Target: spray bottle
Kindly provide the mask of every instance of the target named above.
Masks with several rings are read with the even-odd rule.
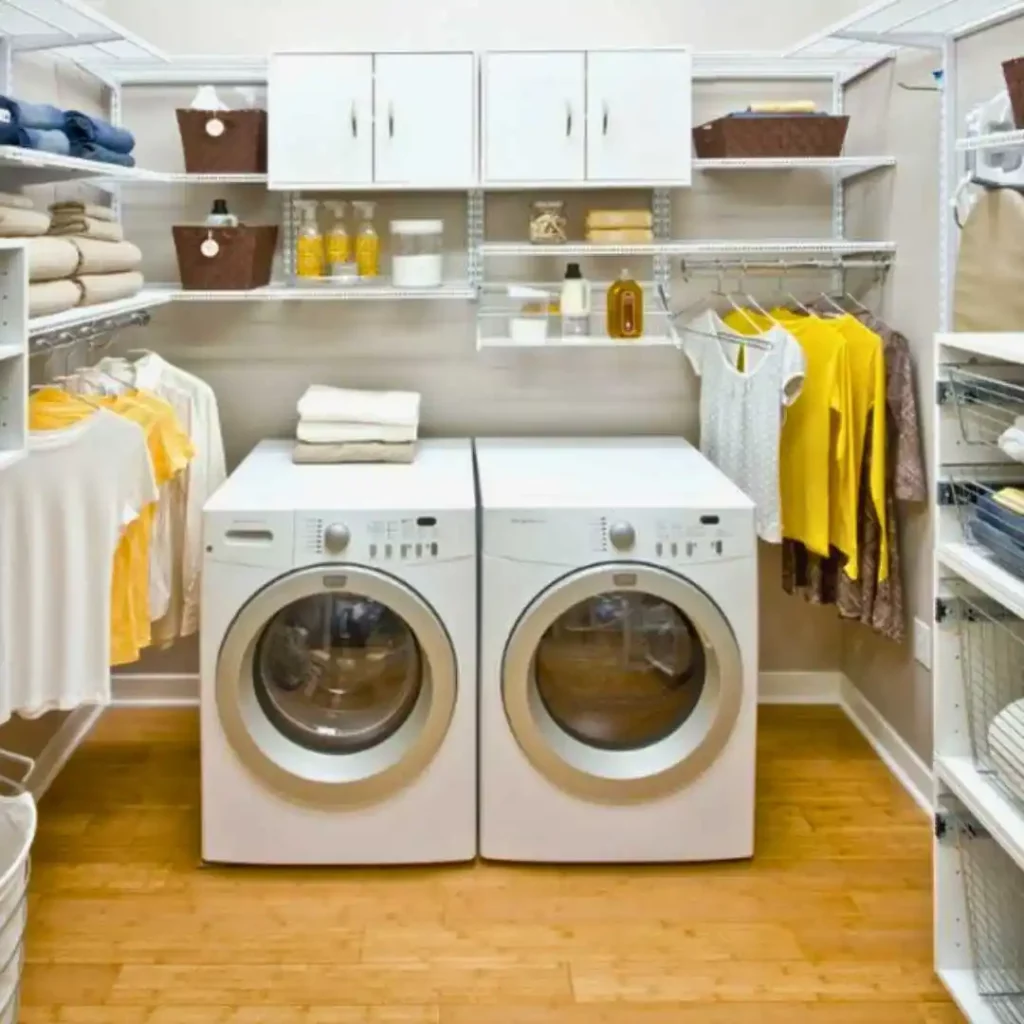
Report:
[[[296,273],[298,277],[308,279],[321,278],[325,276],[325,255],[324,240],[317,223],[317,202],[312,200],[297,200],[296,205],[299,215],[299,224],[296,245]]]

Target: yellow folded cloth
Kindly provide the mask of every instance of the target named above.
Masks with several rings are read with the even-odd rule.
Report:
[[[587,215],[586,226],[587,230],[622,229],[651,229],[653,225],[653,216],[650,210],[590,210]]]
[[[749,111],[753,113],[815,113],[818,109],[817,103],[810,100],[795,100],[791,101],[764,101],[754,102],[749,105]]]
[[[143,274],[135,271],[121,273],[80,275],[75,278],[75,283],[81,286],[82,294],[81,305],[87,306],[100,304],[134,296],[142,289],[144,282]]]
[[[79,236],[67,236],[67,242],[75,247],[79,258],[77,270],[79,275],[88,274],[105,274],[116,273],[138,269],[142,262],[142,253],[139,247],[128,241],[117,242]]]
[[[588,230],[586,238],[587,242],[598,244],[627,244],[644,243],[653,241],[653,231],[648,228],[622,228],[622,229]]]
[[[87,217],[97,220],[108,222],[116,222],[116,216],[113,210],[109,207],[77,201],[64,201],[51,204],[49,209],[56,219],[69,215],[74,215],[80,217]]]
[[[67,212],[54,216],[48,233],[59,236],[74,235],[116,242],[124,241],[123,229],[119,223],[104,221],[82,215]]]
[[[50,227],[50,218],[48,214],[34,210],[0,205],[0,237],[25,237],[46,235]]]
[[[1016,513],[1024,515],[1024,490],[1017,488],[1005,488],[995,493],[994,500],[1006,508]]]
[[[416,453],[416,443],[356,442],[348,442],[335,444],[313,444],[297,442],[293,450],[293,463],[300,464],[388,463],[413,463]]]
[[[63,312],[78,305],[81,299],[82,292],[77,283],[71,279],[30,284],[28,289],[29,301],[29,317],[36,317]]]
[[[71,277],[79,266],[79,251],[70,240],[51,236],[43,236],[26,239],[26,250],[29,268],[29,281],[33,283],[62,279]]]

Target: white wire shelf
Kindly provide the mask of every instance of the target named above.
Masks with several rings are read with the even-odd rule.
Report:
[[[896,166],[896,158],[891,156],[844,156],[827,158],[813,157],[762,158],[698,158],[693,160],[693,169],[706,172],[760,170],[765,171],[819,171],[832,172],[844,181],[875,170]]]
[[[130,298],[89,306],[79,306],[63,312],[29,319],[29,335],[33,336],[58,330],[75,328],[108,318],[150,309],[168,303],[172,297],[171,293],[159,289],[147,288]]]
[[[172,300],[183,302],[308,301],[415,301],[470,300],[476,298],[476,290],[466,282],[444,284],[436,288],[399,288],[389,284],[367,285],[299,285],[275,284],[251,290],[185,290],[175,286],[167,286],[166,292]]]
[[[478,331],[477,349],[528,350],[535,351],[539,350],[592,349],[597,348],[626,350],[648,348],[678,347],[678,338],[663,333],[664,325],[656,327],[656,333],[646,333],[638,339],[618,339],[608,337],[603,331],[583,337],[565,338],[554,336],[541,340],[526,342],[513,341],[509,336],[490,336]],[[557,318],[553,318],[552,331],[557,331]]]
[[[966,1020],[974,1024],[1005,1024],[1005,1018],[999,1015],[988,1000],[981,995],[978,986],[978,979],[974,970],[963,969],[959,970],[937,970],[937,975],[947,989]]]
[[[1024,332],[991,332],[987,333],[940,333],[936,335],[936,343],[941,346],[951,347],[961,351],[1009,363],[1024,364]]]
[[[841,257],[861,254],[894,253],[896,247],[893,241],[806,240],[746,240],[667,241],[629,244],[599,244],[580,242],[560,244],[539,244],[517,241],[500,241],[484,243],[481,247],[481,254],[492,257],[535,256],[565,257],[612,256],[682,256],[690,258],[744,257],[796,255]]]
[[[1024,581],[1001,567],[979,547],[958,542],[942,544],[938,551],[938,559],[941,564],[1019,617],[1024,618]]]
[[[159,182],[167,179],[168,175],[139,168],[127,168],[116,165],[11,146],[0,146],[0,178],[6,187],[17,187],[85,179],[97,179],[97,185],[106,182]]]
[[[958,139],[956,145],[957,150],[962,152],[1011,148],[1024,146],[1024,129],[1011,131],[997,132]]]

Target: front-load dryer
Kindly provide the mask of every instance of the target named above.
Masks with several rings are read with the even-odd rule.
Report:
[[[689,444],[680,439],[480,440],[475,443],[482,524],[480,714],[480,854],[491,859],[558,862],[706,861],[749,857],[753,854],[757,683],[757,561],[753,503]]]
[[[291,442],[267,441],[260,443],[206,505],[201,646],[202,857],[207,861],[264,864],[377,864],[472,860],[476,853],[476,726],[477,580],[476,507],[471,443],[465,440],[423,441],[412,465],[293,465]]]

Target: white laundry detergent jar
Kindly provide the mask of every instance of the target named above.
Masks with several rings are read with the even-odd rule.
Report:
[[[443,220],[395,220],[390,223],[392,239],[392,282],[395,287],[415,289],[439,287],[442,283],[443,271]]]

